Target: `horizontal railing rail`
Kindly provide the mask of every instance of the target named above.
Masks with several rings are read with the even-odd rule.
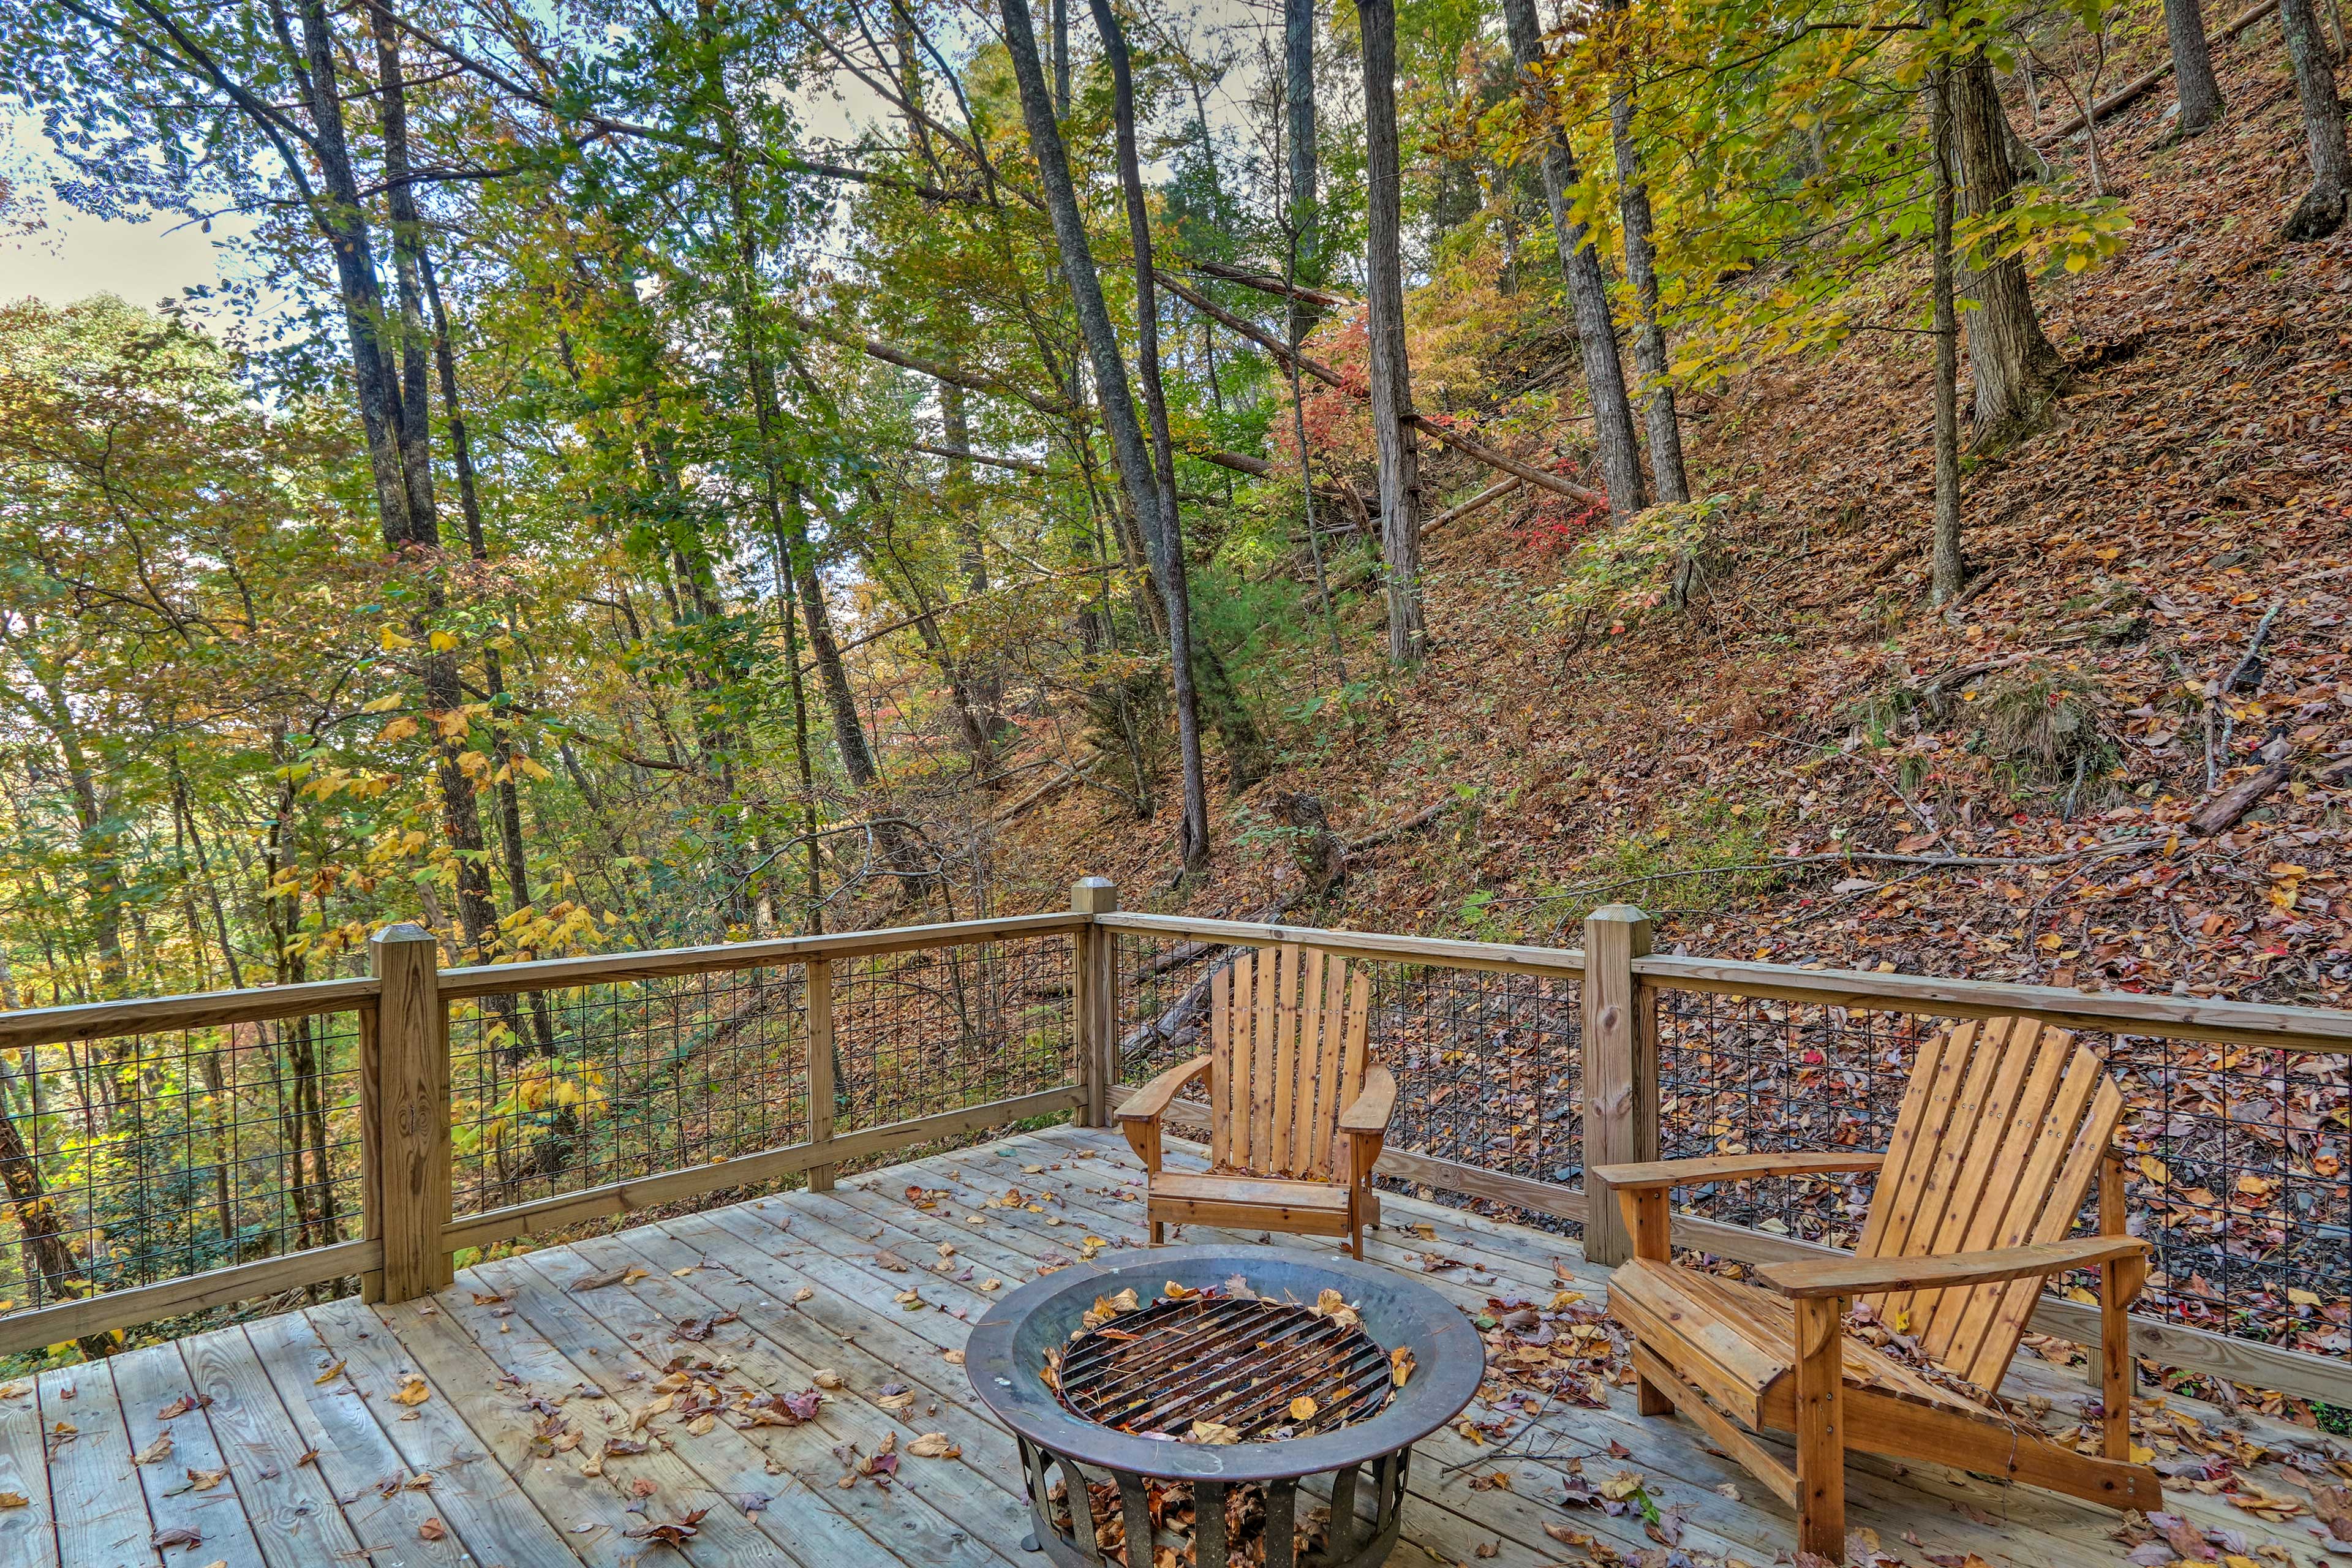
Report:
[[[1010,936],[1042,935],[1084,929],[1088,918],[1070,910],[1052,913],[715,945],[465,967],[440,972],[439,994],[449,1000],[765,967],[821,958],[833,959],[974,944]]]
[[[372,976],[263,987],[25,1009],[0,1012],[0,1050],[189,1028],[209,1027],[330,1013],[373,1005],[380,985]]]
[[[2241,1072],[2240,1052],[2331,1074],[2330,1057],[2352,1062],[2352,1014],[2308,1007],[1654,954],[1641,911],[1615,906],[1588,921],[1581,950],[1119,911],[1111,884],[1088,878],[1067,911],[694,948],[439,969],[434,938],[413,926],[379,933],[369,976],[260,989],[0,1013],[0,1049],[53,1047],[163,1030],[217,1029],[341,1012],[356,1017],[362,1235],[0,1316],[0,1353],[355,1275],[371,1299],[406,1300],[448,1283],[454,1252],[795,1176],[824,1188],[842,1164],[1063,1110],[1101,1127],[1145,1063],[1137,1046],[1195,1050],[1208,974],[1241,946],[1299,942],[1376,966],[1376,1022],[1421,1112],[1452,1094],[1476,1106],[1481,1136],[1435,1144],[1392,1139],[1381,1175],[1582,1226],[1586,1256],[1608,1265],[1630,1251],[1614,1202],[1590,1167],[1661,1153],[1661,1004],[1671,997],[1670,1049],[1710,1073],[1706,999],[1741,1009],[1744,1036],[1860,1042],[1868,1077],[1898,1075],[1903,1038],[1881,1040],[1852,1019],[2024,1015],[2098,1037],[2231,1048],[2223,1065],[2158,1063],[2167,1086],[2185,1074]],[[697,1065],[701,1038],[750,1039],[792,1102],[736,1129],[706,1130],[703,1156],[567,1166],[561,1191],[477,1180],[464,1206],[453,1203],[453,1135],[491,1119],[453,1099],[452,1059],[509,1088],[525,1077],[532,1028],[560,1054],[588,1040],[612,1061],[724,1076],[736,1058]],[[2168,1365],[2352,1405],[2352,1361],[2161,1319],[2135,1320],[2136,1348]],[[1757,1265],[1837,1250],[1821,1238],[1678,1212],[1675,1244]],[[2053,1295],[2036,1308],[2035,1331],[2095,1343],[2096,1310]],[[1000,1058],[1012,1046],[1027,1052],[1026,1078],[963,1074],[953,1050]],[[1684,1145],[1756,1131],[1700,1125],[1677,1103],[1671,1132]],[[746,1112],[740,1099],[695,1102],[707,1120]],[[2328,1187],[2326,1212],[2352,1218],[2352,1198]]]

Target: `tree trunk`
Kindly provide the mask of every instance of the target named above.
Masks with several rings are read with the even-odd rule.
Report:
[[[2314,182],[2282,228],[2283,237],[2293,242],[2317,240],[2334,234],[2347,216],[2347,190],[2352,188],[2352,162],[2347,161],[2346,120],[2330,62],[2330,55],[2311,0],[2280,0],[2278,15],[2294,76]]]
[[[369,17],[376,43],[386,208],[389,216],[398,314],[399,363],[395,425],[414,540],[424,542],[415,533],[419,520],[436,516],[429,412],[427,337],[420,283],[422,230],[408,147],[404,79],[397,26],[389,15],[379,11]]]
[[[1391,666],[1401,669],[1418,665],[1425,651],[1426,633],[1420,574],[1421,486],[1416,432],[1406,419],[1412,410],[1412,384],[1405,331],[1401,242],[1401,163],[1395,99],[1396,49],[1394,0],[1356,0],[1362,38],[1367,159],[1367,280],[1370,403],[1379,464],[1381,511],[1382,565],[1387,593]]]
[[[990,744],[1007,726],[1002,713],[1003,673],[993,660],[975,668],[975,661],[959,657],[949,672],[961,689],[956,695],[965,728],[979,736],[982,742],[973,753],[977,777],[989,773]],[[980,506],[973,489],[971,462],[968,456],[949,458],[945,501],[961,535],[963,580],[966,593],[973,597],[988,593],[991,582]],[[956,453],[969,453],[971,447],[964,387],[944,381],[938,383],[945,445]]]
[[[2223,100],[2211,64],[2210,47],[2201,11],[2201,0],[2164,0],[2163,6],[2179,104],[2178,131],[2181,136],[2194,135],[2212,126],[2221,116]]]
[[[1326,278],[1320,245],[1318,139],[1314,65],[1316,20],[1313,0],[1284,0],[1285,37],[1285,104],[1287,121],[1288,226],[1295,237],[1295,282],[1318,287]],[[1293,294],[1288,300],[1290,342],[1302,342],[1319,317],[1318,308]]]
[[[1596,441],[1612,512],[1625,517],[1647,505],[1639,450],[1600,259],[1584,226],[1570,217],[1570,199],[1579,177],[1572,149],[1557,127],[1543,137],[1540,174],[1580,341],[1583,370],[1595,420]],[[1528,110],[1549,123],[1551,112],[1536,69],[1545,54],[1533,0],[1503,0],[1504,15]]]
[[[1650,446],[1651,472],[1657,499],[1665,503],[1687,502],[1689,494],[1664,330],[1660,321],[1660,298],[1653,239],[1654,221],[1634,137],[1635,100],[1631,64],[1612,86],[1611,96],[1612,150],[1620,190],[1620,212],[1628,279],[1633,289],[1641,317],[1633,334],[1634,357],[1646,391],[1644,416]],[[1630,47],[1631,22],[1628,0],[1603,0],[1604,6]]]
[[[1137,147],[1130,63],[1124,34],[1106,0],[1091,0],[1090,7],[1112,74],[1116,143],[1136,274],[1139,376],[1150,428],[1155,479],[1166,541],[1163,548],[1172,560],[1170,618],[1184,617],[1192,675],[1201,705],[1225,744],[1229,789],[1236,795],[1264,776],[1266,768],[1262,740],[1221,658],[1191,622],[1189,571],[1184,561],[1181,520],[1174,479],[1169,419],[1160,371],[1152,239]]]
[[[85,1277],[85,1271],[77,1262],[55,1207],[46,1195],[38,1168],[6,1102],[5,1079],[0,1077],[0,1187],[5,1189],[24,1244],[28,1309],[78,1300],[66,1287],[66,1281]],[[111,1335],[101,1332],[83,1336],[78,1342],[86,1357],[94,1360],[110,1353],[116,1342]],[[26,1052],[29,1074],[38,1073],[37,1052]]]
[[[1189,869],[1205,865],[1209,846],[1206,799],[1192,666],[1189,607],[1181,551],[1174,547],[1173,519],[1162,519],[1152,453],[1136,416],[1124,359],[1106,305],[1038,57],[1027,0],[999,0],[1031,143],[1065,275],[1092,362],[1103,422],[1111,436],[1124,487],[1153,558],[1153,569],[1167,605],[1171,679],[1183,778],[1183,817],[1180,837],[1183,864]]]
[[[413,394],[404,394],[381,331],[383,312],[365,219],[343,134],[341,100],[335,85],[335,42],[320,0],[304,0],[302,14],[308,68],[305,86],[313,114],[316,148],[330,199],[318,220],[336,254],[347,316],[351,318],[354,377],[368,439],[386,550],[431,557],[441,548],[431,483],[425,338],[415,285],[414,249],[421,231],[409,186],[404,79],[398,50],[379,40],[377,60],[386,173],[402,202],[394,206],[396,266],[408,281],[402,309],[405,326],[400,345],[401,376],[414,381]],[[465,735],[443,736],[436,723],[434,748],[445,835],[453,852],[460,927],[466,945],[486,959],[494,950],[497,924],[474,786],[459,764]],[[436,718],[463,707],[464,696],[455,652],[431,649],[428,623],[445,607],[440,579],[428,572],[424,580],[423,610],[411,616],[411,635],[425,647],[417,662],[426,707]]]
[[[1066,116],[1069,110],[1071,85],[1067,0],[1051,0],[1051,23],[1054,56],[1054,87],[1053,100],[1056,116]]]
[[[1949,602],[1961,592],[1967,574],[1962,546],[1958,405],[1958,329],[1952,247],[1955,205],[1949,66],[1932,71],[1929,88],[1934,198],[1932,274],[1933,321],[1935,346],[1934,420],[1934,507],[1931,600],[1939,605]]]
[[[2066,363],[2043,333],[2034,309],[2022,258],[2013,256],[1966,269],[1964,287],[1979,306],[1969,317],[1968,347],[1976,379],[1974,447],[1981,452],[2000,451],[2039,428],[2065,378]],[[2016,178],[2006,147],[2008,126],[1989,62],[1979,48],[1953,64],[1949,89],[1959,156],[1962,207],[1976,218],[2007,208]]]
[[[497,718],[508,706],[500,651],[487,644],[482,649],[486,697],[495,717],[488,722],[493,751],[501,764],[494,778],[495,812],[512,912],[519,916],[532,906],[517,774],[521,751],[513,739],[511,728]],[[463,416],[448,324],[427,249],[419,239],[416,254],[418,274],[430,312],[434,352],[469,554],[478,563],[488,560],[467,428]],[[544,992],[529,993],[533,1043],[541,1057],[557,1054],[552,1020]],[[492,1007],[511,1028],[516,1026],[512,996],[492,998]]]

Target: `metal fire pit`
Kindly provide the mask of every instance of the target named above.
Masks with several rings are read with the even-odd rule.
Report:
[[[1450,1421],[1475,1395],[1484,1371],[1484,1347],[1474,1329],[1442,1296],[1408,1276],[1345,1258],[1265,1247],[1181,1247],[1129,1254],[1118,1266],[1077,1265],[1030,1282],[993,1305],[970,1335],[965,1363],[977,1394],[1017,1436],[1034,1519],[1031,1542],[1060,1568],[1100,1568],[1097,1510],[1087,1488],[1090,1471],[1116,1484],[1129,1568],[1150,1568],[1155,1543],[1182,1548],[1182,1532],[1152,1526],[1146,1480],[1190,1486],[1196,1523],[1192,1541],[1196,1568],[1228,1568],[1245,1544],[1226,1530],[1229,1494],[1239,1486],[1262,1489],[1266,1568],[1375,1568],[1395,1547],[1412,1443]],[[1150,1304],[1171,1280],[1192,1290],[1216,1288],[1239,1274],[1258,1299],[1188,1300],[1146,1306],[1108,1324],[1125,1337],[1071,1342],[1096,1299],[1131,1288]],[[1293,1548],[1302,1483],[1329,1501],[1328,1545],[1297,1565]],[[1360,1317],[1360,1332],[1302,1310],[1335,1289]],[[1172,1440],[1205,1418],[1256,1439],[1215,1445]],[[1401,1345],[1411,1350],[1416,1367],[1402,1388],[1392,1387],[1388,1355]],[[1062,1352],[1059,1395],[1045,1378],[1047,1351]],[[1294,1419],[1290,1402],[1303,1394],[1316,1401],[1314,1415]],[[1055,1471],[1067,1495],[1063,1505],[1052,1498]]]

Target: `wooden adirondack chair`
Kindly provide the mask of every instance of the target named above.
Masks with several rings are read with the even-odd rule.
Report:
[[[2119,1509],[2161,1509],[2160,1482],[2151,1468],[2128,1462],[2132,1377],[2126,1309],[2147,1280],[2146,1243],[2125,1236],[2120,1163],[2112,1143],[2125,1098],[2093,1052],[2063,1031],[2026,1018],[1963,1022],[1922,1048],[1885,1153],[1764,1153],[1598,1167],[1595,1173],[1617,1191],[1636,1255],[1612,1276],[1609,1310],[1633,1331],[1640,1412],[1648,1416],[1679,1409],[1801,1514],[1799,1549],[1843,1561],[1843,1452],[1850,1447],[2006,1476]],[[2066,1449],[1842,1330],[1849,1301],[1864,1300],[1944,1370],[1985,1391],[2000,1384],[2047,1276],[2095,1266],[2101,1272],[2104,1458]],[[1767,1266],[1760,1289],[1671,1263],[1667,1194],[1674,1186],[1767,1175],[1789,1176],[1850,1171],[1879,1173],[1857,1255]],[[2094,1180],[2099,1182],[2099,1236],[2067,1240]],[[1794,1469],[1748,1434],[1766,1428],[1795,1434]]]
[[[1146,1169],[1150,1241],[1159,1245],[1168,1224],[1228,1226],[1345,1237],[1350,1254],[1360,1258],[1362,1226],[1377,1223],[1377,1199],[1370,1183],[1396,1099],[1393,1078],[1369,1056],[1370,977],[1334,955],[1294,943],[1246,950],[1211,979],[1211,1051],[1158,1076],[1118,1108],[1117,1122]],[[1176,1094],[1201,1079],[1211,1108],[1213,1171],[1205,1175],[1164,1171],[1161,1163],[1161,1118]]]

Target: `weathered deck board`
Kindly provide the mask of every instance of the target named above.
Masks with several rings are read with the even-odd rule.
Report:
[[[0,1562],[32,1568],[58,1568],[56,1532],[42,1443],[40,1413],[32,1379],[7,1383],[0,1395],[0,1492],[23,1500],[0,1510]]]
[[[59,1558],[67,1565],[145,1563],[154,1556],[149,1543],[153,1529],[142,1487],[132,1475],[131,1448],[116,1403],[113,1381],[105,1367],[83,1365],[41,1373],[37,1385]]]
[[[1058,1128],[845,1180],[832,1194],[793,1193],[478,1266],[432,1300],[375,1310],[348,1300],[44,1376],[0,1405],[0,1488],[29,1500],[0,1513],[0,1563],[8,1568],[102,1568],[158,1563],[150,1534],[182,1524],[203,1531],[203,1546],[162,1562],[268,1568],[346,1562],[436,1568],[883,1567],[1024,1568],[1025,1511],[1012,1439],[989,1418],[957,1360],[971,1324],[1001,1295],[1102,1238],[1111,1258],[1142,1244],[1140,1174],[1114,1134]],[[1560,1524],[1629,1552],[1654,1545],[1640,1521],[1562,1507],[1559,1464],[1580,1457],[1593,1479],[1637,1470],[1661,1505],[1683,1507],[1685,1549],[1760,1565],[1788,1553],[1793,1517],[1682,1419],[1642,1419],[1626,1393],[1605,1410],[1554,1410],[1542,1426],[1556,1445],[1530,1454],[1478,1447],[1449,1429],[1418,1448],[1398,1568],[1493,1562],[1508,1568],[1580,1558],[1545,1530]],[[2105,1511],[1954,1471],[1856,1458],[1849,1474],[1850,1521],[1910,1563],[1972,1553],[1999,1568],[2109,1568],[2123,1557]],[[1393,1194],[1367,1257],[1412,1273],[1465,1309],[1503,1293],[1606,1295],[1606,1275],[1561,1237]],[[798,1393],[828,1371],[842,1383],[807,1426],[688,1429],[669,1412],[639,1424],[682,1356],[723,1391]],[[942,1433],[962,1450],[955,1459],[903,1459],[898,1485],[838,1487],[843,1459],[928,1432]],[[2306,1527],[2265,1524],[2214,1496],[2168,1492],[2174,1511],[2311,1556]],[[2023,1356],[2007,1390],[2074,1411],[2089,1394],[2082,1376]],[[706,1510],[680,1552],[628,1532]],[[1184,1238],[1319,1250],[1329,1242],[1191,1228]],[[2274,1423],[2184,1405],[2275,1443],[2315,1436]],[[134,1467],[131,1454],[169,1426],[175,1445],[168,1461]],[[634,1282],[579,1289],[583,1279],[633,1266],[647,1271]],[[192,1390],[214,1403],[164,1423],[162,1407]],[[608,1438],[655,1443],[594,1465]],[[229,1473],[201,1493],[185,1485],[189,1468]],[[45,1460],[45,1435],[61,1420],[78,1431]],[[1017,1184],[1040,1208],[986,1206]],[[679,1334],[681,1323],[732,1313],[700,1339]],[[1171,1143],[1171,1163],[1198,1169],[1200,1150]],[[394,1397],[414,1377],[430,1392],[421,1404]],[[549,1443],[551,1411],[579,1437]],[[940,1194],[929,1211],[908,1201],[908,1186]],[[2294,1496],[2290,1481],[2265,1471],[2268,1490]]]

